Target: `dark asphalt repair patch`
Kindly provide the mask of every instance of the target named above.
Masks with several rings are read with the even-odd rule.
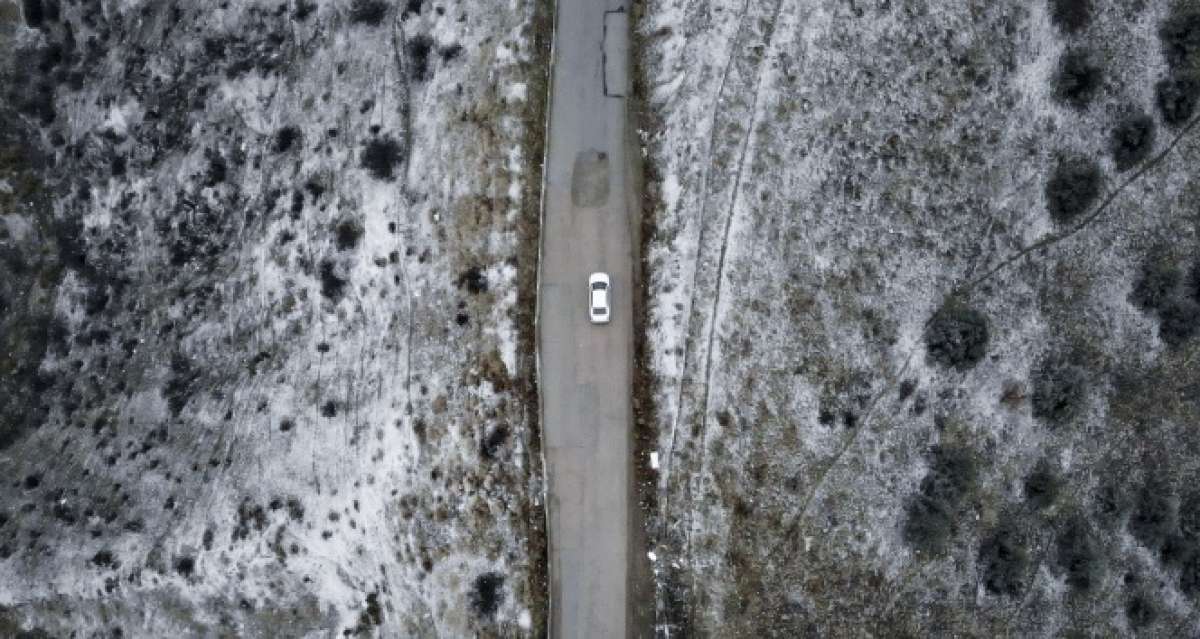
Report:
[[[572,174],[571,193],[572,204],[576,207],[599,207],[607,203],[609,192],[609,163],[607,153],[595,150],[587,150],[579,153],[575,160]]]

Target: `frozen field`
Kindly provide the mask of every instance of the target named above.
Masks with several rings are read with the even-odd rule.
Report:
[[[0,388],[0,634],[149,637],[520,636],[541,634],[546,614],[541,472],[531,351],[542,124],[547,48],[544,4],[534,0],[480,4],[456,0],[212,2],[0,0]]]
[[[774,0],[759,2],[648,0],[637,14],[650,219],[645,258],[650,288],[643,347],[645,381],[653,384],[650,445],[660,458],[652,509],[660,636],[1130,636],[1184,636],[1200,631],[1199,387],[1200,271],[1196,232],[1200,151],[1194,131],[1200,72],[1200,6],[1193,2],[929,2]]]

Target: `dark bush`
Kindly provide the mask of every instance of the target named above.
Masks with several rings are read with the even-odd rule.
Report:
[[[1054,504],[1061,490],[1062,482],[1048,461],[1042,460],[1037,464],[1024,483],[1024,489],[1026,501],[1037,510],[1042,510]]]
[[[194,392],[193,387],[200,377],[200,372],[193,367],[192,362],[187,356],[181,353],[177,353],[172,356],[169,376],[162,392],[164,397],[167,401],[169,409],[174,416],[178,416],[189,401]]]
[[[1096,513],[1102,519],[1111,522],[1121,519],[1127,514],[1130,507],[1129,499],[1120,482],[1113,476],[1102,480],[1094,497]]]
[[[483,618],[491,618],[503,603],[505,598],[503,589],[504,577],[496,572],[490,572],[478,576],[474,581],[468,598],[471,609],[479,616]]]
[[[958,504],[965,498],[974,485],[977,475],[976,461],[970,450],[959,446],[938,445],[933,449],[930,468],[921,485],[922,493],[944,502]]]
[[[83,309],[86,316],[93,317],[104,311],[108,306],[111,299],[108,289],[99,282],[91,282],[87,287],[83,300]]]
[[[321,285],[321,292],[323,296],[336,302],[343,297],[348,280],[338,275],[336,271],[336,266],[333,261],[328,259],[322,261],[319,268],[319,277]]]
[[[1053,23],[1063,32],[1069,34],[1075,33],[1086,27],[1091,21],[1093,13],[1093,8],[1091,0],[1050,0],[1050,16]]]
[[[50,74],[64,62],[64,49],[60,44],[52,43],[38,50],[37,55],[37,68],[43,74]]]
[[[355,220],[343,220],[336,225],[335,230],[335,239],[337,248],[342,251],[355,249],[364,233],[363,227]]]
[[[297,21],[304,22],[317,10],[317,5],[310,0],[298,0],[293,11],[293,16]]]
[[[1183,6],[1162,23],[1159,34],[1164,56],[1169,66],[1174,70],[1187,71],[1200,71],[1200,6],[1193,5]]]
[[[1157,608],[1146,593],[1140,591],[1128,600],[1126,604],[1126,614],[1129,624],[1133,628],[1138,629],[1143,628],[1153,623],[1157,616]]]
[[[989,339],[987,318],[981,313],[968,307],[962,302],[954,298],[947,298],[942,305],[933,315],[924,331],[924,338],[929,358],[940,365],[961,369],[971,368],[979,362],[985,354]]]
[[[347,635],[362,636],[369,636],[373,634],[371,628],[381,626],[384,617],[383,610],[379,603],[378,592],[371,592],[366,599],[366,604],[364,608],[359,614],[357,626],[352,630],[345,631]]]
[[[228,166],[226,160],[217,151],[206,151],[206,155],[208,160],[208,167],[205,178],[205,185],[210,187],[218,185],[226,181],[228,173]]]
[[[116,566],[117,562],[113,554],[110,550],[104,549],[97,552],[91,559],[91,563],[98,568],[106,568],[110,569]]]
[[[1096,162],[1079,156],[1071,156],[1061,160],[1047,181],[1045,189],[1047,208],[1052,219],[1059,224],[1065,224],[1073,221],[1091,207],[1100,196],[1103,178],[1100,168]]]
[[[23,8],[23,15],[28,26],[32,28],[39,28],[44,24],[46,17],[42,1],[40,0],[23,0],[22,4]]]
[[[1111,132],[1109,143],[1109,150],[1118,171],[1125,171],[1140,163],[1149,156],[1153,148],[1155,139],[1155,123],[1150,116],[1139,113],[1128,117],[1118,124]]]
[[[1092,53],[1082,49],[1071,49],[1064,53],[1059,61],[1059,66],[1052,83],[1054,98],[1075,109],[1084,109],[1090,104],[1103,83],[1103,73],[1099,65],[1094,62]]]
[[[1188,275],[1187,286],[1187,295],[1195,301],[1200,302],[1200,258],[1193,263]]]
[[[479,266],[474,266],[461,273],[457,281],[458,288],[465,288],[470,294],[479,294],[488,291],[488,282],[485,274]]]
[[[1182,592],[1190,597],[1195,597],[1200,594],[1200,553],[1195,553],[1188,559],[1180,573],[1180,588]]]
[[[480,453],[482,458],[489,461],[495,459],[501,450],[508,438],[509,434],[508,428],[503,424],[495,427],[482,439],[480,447]]]
[[[1163,563],[1169,566],[1179,566],[1186,565],[1200,550],[1200,544],[1194,536],[1172,533],[1166,537],[1160,550],[1160,557]]]
[[[975,459],[968,449],[955,446],[937,446],[932,452],[929,470],[921,483],[919,493],[909,501],[904,529],[905,540],[919,551],[929,554],[940,554],[956,531],[958,514],[976,479],[977,471]]]
[[[298,522],[303,520],[305,512],[303,505],[297,497],[289,497],[286,502],[286,505],[289,517],[294,521]]]
[[[278,153],[284,153],[291,149],[295,143],[301,140],[302,134],[300,129],[295,126],[286,126],[277,131],[274,142],[274,150]]]
[[[195,559],[190,556],[181,556],[174,559],[173,567],[177,573],[186,578],[190,577],[194,574],[195,568]]]
[[[1096,540],[1087,521],[1081,517],[1075,516],[1068,521],[1059,535],[1056,546],[1058,566],[1065,572],[1067,585],[1080,591],[1087,592],[1093,589],[1098,583],[1104,572],[1103,560]]]
[[[1139,277],[1134,283],[1130,297],[1131,303],[1142,311],[1149,312],[1156,312],[1164,308],[1174,296],[1181,277],[1180,271],[1171,263],[1165,260],[1157,258],[1152,258],[1143,263]]]
[[[14,88],[10,90],[7,99],[9,103],[14,104],[21,113],[29,117],[37,119],[44,126],[48,126],[54,122],[57,116],[55,97],[55,87],[51,82],[42,81],[31,87],[26,87],[19,90]]]
[[[1073,419],[1082,407],[1086,396],[1087,382],[1087,375],[1084,369],[1062,356],[1051,356],[1045,360],[1037,370],[1031,374],[1032,390],[1031,403],[1033,416],[1052,426],[1059,426]]]
[[[1194,75],[1181,75],[1177,74],[1161,80],[1156,85],[1156,102],[1163,120],[1168,126],[1179,126],[1190,120],[1195,111],[1197,103],[1200,99],[1200,81]]]
[[[370,171],[373,176],[377,179],[390,181],[394,179],[395,168],[403,161],[403,150],[398,142],[389,136],[375,138],[368,142],[362,156],[362,166]]]
[[[379,603],[378,593],[370,593],[367,598],[367,604],[364,613],[371,621],[376,626],[381,625],[383,618],[383,610]]]
[[[321,416],[328,418],[334,418],[337,414],[337,404],[332,400],[327,400],[321,407]]]
[[[426,35],[420,34],[407,41],[407,50],[410,63],[410,75],[414,81],[421,82],[428,80],[430,76],[429,59],[434,46],[434,40]]]
[[[1182,498],[1179,513],[1179,528],[1181,533],[1189,537],[1200,538],[1200,491],[1196,491],[1188,494]]]
[[[941,554],[956,531],[956,513],[946,504],[919,493],[912,497],[906,510],[906,517],[903,533],[906,541],[920,552],[932,555]]]
[[[439,50],[439,54],[444,63],[452,61],[460,56],[464,50],[463,46],[457,43],[442,48]]]
[[[234,541],[247,539],[252,528],[256,531],[261,532],[266,528],[268,521],[266,513],[262,506],[254,503],[247,496],[239,505],[237,512],[237,521],[231,536]]]
[[[990,593],[1014,597],[1019,596],[1024,588],[1024,580],[1030,564],[1028,550],[1020,533],[1012,525],[1002,525],[996,531],[982,541],[979,550],[979,563],[982,567],[985,586]]]
[[[1176,298],[1169,301],[1160,312],[1159,319],[1159,335],[1163,342],[1171,347],[1178,347],[1195,335],[1200,326],[1200,306],[1193,299]]]
[[[1151,481],[1144,485],[1140,493],[1129,522],[1130,533],[1147,548],[1158,550],[1175,529],[1175,514],[1169,489],[1156,482]]]
[[[350,10],[350,19],[352,23],[376,26],[380,24],[387,13],[388,5],[381,0],[354,0]]]

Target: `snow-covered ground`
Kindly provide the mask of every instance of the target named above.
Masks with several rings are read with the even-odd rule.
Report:
[[[545,625],[544,537],[531,353],[532,309],[545,48],[538,26],[547,8],[536,0],[480,4],[457,0],[225,2],[0,2],[0,52],[5,93],[0,108],[1,321],[6,333],[0,399],[7,414],[0,436],[0,635],[39,628],[53,636],[404,636],[537,635]]]
[[[1173,2],[1101,2],[1074,20],[1082,2],[647,1],[636,14],[653,225],[645,253],[650,290],[645,339],[654,396],[658,491],[651,529],[657,576],[659,636],[1056,636],[1072,630],[1095,636],[1197,632],[1200,559],[1187,505],[1200,506],[1194,482],[1197,465],[1197,280],[1184,281],[1197,253],[1195,220],[1200,150],[1190,122],[1166,122],[1155,89],[1161,79],[1200,70],[1200,52],[1185,45],[1173,64],[1159,35]],[[1094,160],[1111,203],[1095,201],[1067,222],[1048,214],[1046,188],[1057,167],[1076,155]],[[1112,132],[1140,114],[1149,115],[1155,132],[1147,160],[1131,142],[1132,169],[1116,165]],[[1139,308],[1130,297],[1152,261],[1169,270],[1156,308]],[[958,324],[960,340],[939,341],[947,326],[931,319],[947,298],[947,317],[981,317],[987,336],[978,355],[965,346],[980,334],[973,319]],[[1068,50],[1086,52],[1101,80],[1077,72],[1066,84],[1057,77]],[[940,363],[931,342],[957,352],[958,365]],[[1200,36],[1200,19],[1181,30]]]

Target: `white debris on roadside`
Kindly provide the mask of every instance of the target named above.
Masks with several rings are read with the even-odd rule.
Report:
[[[659,457],[657,451],[650,451],[650,464],[651,468],[657,470],[659,467]]]

